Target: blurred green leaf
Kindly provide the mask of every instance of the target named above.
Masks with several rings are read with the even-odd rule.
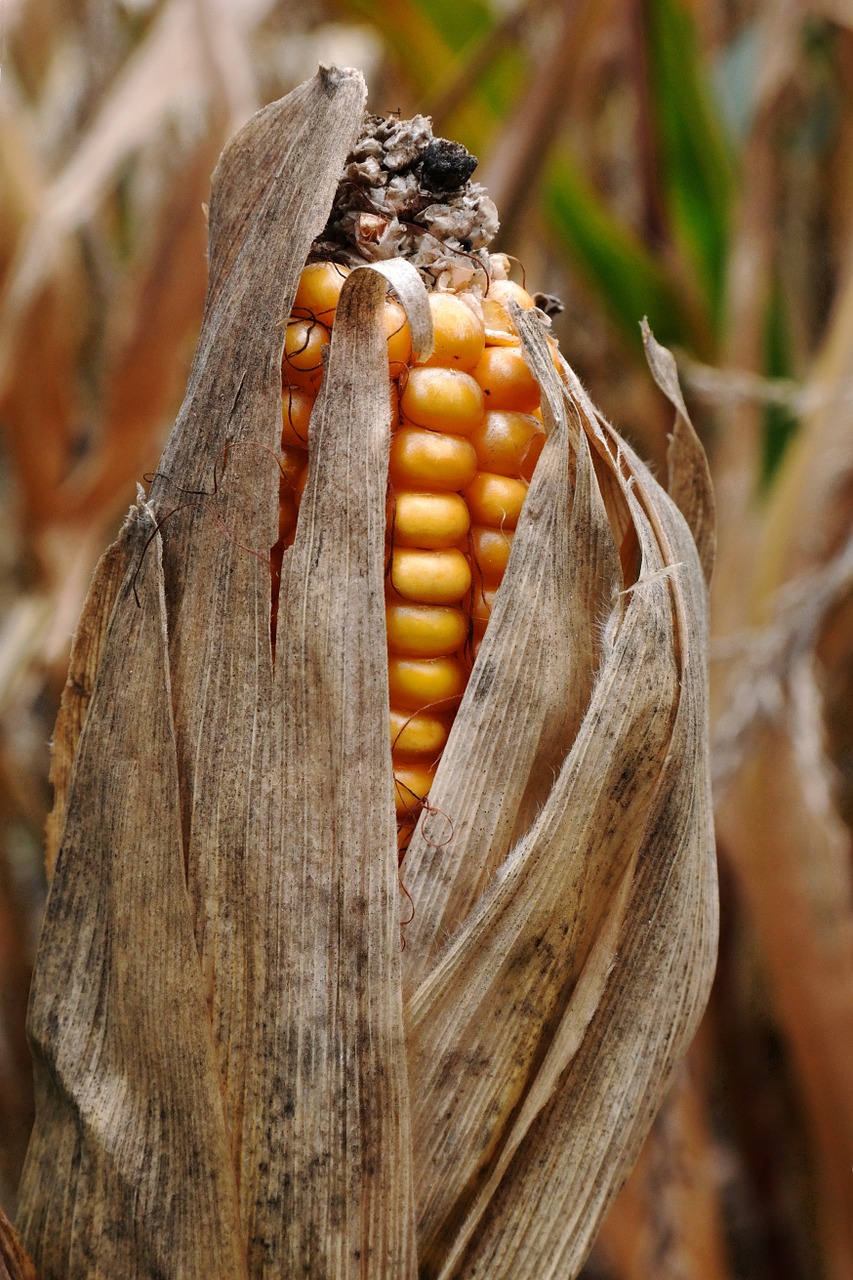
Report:
[[[688,339],[688,324],[679,299],[665,273],[634,234],[617,219],[597,195],[572,158],[564,152],[552,158],[545,175],[544,196],[546,215],[552,228],[571,249],[579,269],[596,289],[608,312],[632,347],[642,349],[639,321],[646,315],[659,341],[665,345],[682,344]]]
[[[695,22],[683,0],[646,0],[645,13],[650,88],[664,188],[676,239],[690,259],[709,314],[717,331],[721,320],[734,185],[733,163],[701,57]]]
[[[616,217],[568,153],[560,150],[548,164],[540,187],[545,220],[601,301],[631,349],[641,351],[639,320],[646,314],[661,342],[684,344],[709,356],[706,318],[687,310],[682,287],[624,223]],[[474,49],[492,32],[501,16],[482,0],[349,0],[345,7],[379,28],[411,83],[428,99],[437,97],[464,68]],[[728,207],[731,184],[730,168],[714,152],[697,180],[688,161],[694,147],[709,147],[714,125],[700,72],[694,31],[687,22],[691,59],[688,91],[677,98],[672,91],[662,95],[668,112],[687,104],[699,122],[661,145],[661,155],[675,154],[680,164],[667,167],[676,174],[676,193],[686,221],[698,231],[689,244],[698,243],[703,279],[695,293],[710,315],[708,275],[716,282],[722,280]],[[485,154],[515,105],[530,73],[519,47],[504,48],[481,75],[473,77],[464,102],[441,127],[476,154]],[[662,26],[675,45],[666,61],[667,68],[681,59],[687,38],[683,12],[665,15]],[[715,181],[715,199],[707,209],[706,186]],[[654,0],[672,8],[675,0]]]
[[[755,116],[762,49],[762,34],[759,22],[755,20],[746,24],[721,51],[716,61],[713,75],[717,102],[720,112],[733,136],[741,142],[745,140]]]
[[[775,280],[767,311],[765,333],[765,367],[770,378],[792,378],[794,374],[788,318],[780,285]],[[762,482],[765,488],[770,484],[778,469],[788,445],[798,427],[798,418],[783,405],[770,404],[764,411],[763,433]]]
[[[476,47],[494,30],[499,17],[484,0],[348,0],[342,7],[378,28],[412,84],[426,100],[417,107],[428,112],[430,102],[438,99],[449,83],[464,70],[466,61]],[[495,131],[511,108],[526,77],[526,61],[517,45],[508,45],[501,50],[482,75],[473,80],[464,101],[446,123],[446,132],[475,154],[485,151]]]

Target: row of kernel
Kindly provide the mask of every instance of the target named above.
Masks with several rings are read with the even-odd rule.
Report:
[[[513,529],[543,438],[541,422],[525,411],[538,405],[538,391],[521,356],[518,337],[506,310],[507,295],[528,306],[533,300],[509,282],[499,282],[483,307],[487,324],[454,294],[430,294],[436,348],[429,360],[410,369],[411,339],[402,308],[390,301],[385,306],[392,394],[397,392],[392,428],[389,505],[389,568],[385,617],[389,652],[390,725],[398,820],[405,838],[420,811],[469,675],[471,617],[477,645],[507,561]],[[306,475],[308,421],[322,375],[322,347],[329,342],[338,298],[348,270],[331,263],[316,263],[304,270],[284,336],[282,469],[278,558],[293,539],[299,502]]]
[[[389,473],[391,546],[386,601],[393,759],[398,820],[403,843],[416,820],[427,795],[457,707],[468,679],[469,601],[472,582],[468,546],[470,518],[462,492],[476,473],[476,455],[469,437],[484,416],[484,396],[472,373],[484,353],[485,337],[482,321],[455,294],[430,294],[434,339],[433,354],[400,378],[400,426],[392,438]]]
[[[533,308],[533,300],[524,289],[510,281],[495,281],[483,305],[486,322],[486,350],[474,374],[483,390],[487,411],[472,440],[477,460],[477,472],[464,491],[472,523],[471,535],[472,559],[476,571],[470,599],[474,652],[478,651],[508,559],[514,534],[534,468],[546,440],[539,413],[540,392],[522,354],[520,342],[507,308],[510,298],[524,309]]]

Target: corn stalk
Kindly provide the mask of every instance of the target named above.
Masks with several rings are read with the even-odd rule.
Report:
[[[20,1229],[42,1280],[72,1276],[574,1277],[640,1146],[702,1013],[713,969],[717,916],[707,748],[706,585],[714,549],[706,463],[681,402],[670,358],[647,336],[652,370],[677,407],[668,495],[594,408],[566,362],[556,369],[538,316],[514,313],[528,362],[540,384],[548,440],[530,487],[503,584],[422,820],[399,872],[394,824],[383,593],[389,390],[381,311],[389,279],[408,313],[415,346],[425,353],[432,341],[425,291],[408,263],[354,269],[344,287],[311,430],[309,472],[295,543],[284,558],[273,652],[267,550],[276,540],[282,334],[303,262],[324,224],[363,113],[365,89],[359,73],[323,68],[315,79],[257,114],[227,147],[214,176],[210,215],[210,276],[204,323],[184,403],[147,499],[142,494],[97,570],[77,634],[54,747],[53,877],[33,987],[29,1028],[36,1055],[37,1118],[22,1182]],[[401,933],[401,874],[415,914]]]

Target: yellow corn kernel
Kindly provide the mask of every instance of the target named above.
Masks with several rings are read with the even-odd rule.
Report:
[[[400,491],[390,500],[388,522],[394,546],[436,549],[455,546],[467,533],[470,523],[467,505],[459,494],[450,492],[424,493]]]
[[[497,592],[497,587],[480,587],[473,592],[470,606],[472,622],[476,633],[479,626],[481,635],[492,612]]]
[[[391,376],[395,378],[402,372],[412,359],[412,344],[411,333],[404,309],[397,303],[387,299],[383,315],[388,346],[388,356],[391,369]]]
[[[477,469],[476,453],[468,440],[418,428],[402,427],[392,437],[390,455],[389,475],[394,488],[448,491],[459,490],[473,479]]]
[[[403,603],[387,603],[386,608],[386,626],[389,649],[394,653],[407,657],[418,658],[438,658],[450,656],[460,649],[467,637],[469,626],[467,613],[463,609],[443,606]]]
[[[315,397],[299,387],[284,385],[282,395],[282,432],[281,441],[282,447],[300,447],[306,450],[308,439],[308,424]]]
[[[469,437],[477,455],[479,465],[481,470],[507,476],[518,477],[529,454],[533,440],[540,436],[544,445],[545,435],[541,423],[531,415],[515,411],[499,410],[487,412]]]
[[[286,327],[282,371],[287,384],[315,393],[319,387],[322,376],[322,350],[330,341],[330,330],[318,321],[297,319],[289,322]]]
[[[485,472],[478,472],[474,479],[464,490],[464,496],[467,501],[472,522],[497,528],[515,529],[527,491],[527,484],[512,477]]]
[[[520,340],[513,321],[506,307],[486,296],[483,300],[482,306],[485,328],[485,337],[486,347],[497,345],[520,346]]]
[[[404,420],[411,424],[436,431],[467,435],[481,420],[484,410],[483,390],[471,375],[461,370],[442,367],[417,366],[409,371],[401,391],[400,408]]]
[[[468,371],[475,367],[483,354],[485,343],[484,326],[470,308],[453,293],[431,293],[429,297],[434,336],[434,351],[425,363],[427,367],[442,366]]]
[[[395,548],[392,555],[390,576],[391,584],[397,593],[406,599],[426,604],[454,604],[463,598],[471,585],[471,572],[465,555],[456,548],[438,549],[404,548]]]
[[[475,580],[481,580],[484,585],[495,586],[499,584],[507,566],[513,538],[513,531],[474,525],[469,534],[472,559],[475,572]]]
[[[424,756],[435,758],[443,750],[449,734],[448,717],[439,714],[421,713],[407,713],[391,710],[389,715],[391,744],[395,755]]]
[[[524,287],[511,280],[492,280],[489,285],[487,295],[488,299],[502,306],[508,310],[508,304],[511,299],[525,311],[535,308],[535,303],[533,298]]]
[[[302,271],[294,300],[292,316],[319,320],[327,325],[331,325],[343,285],[350,271],[349,267],[326,261],[308,264]]]
[[[435,775],[435,769],[427,765],[405,763],[394,766],[395,804],[398,821],[408,815],[417,816],[430,789]]]
[[[546,434],[542,431],[532,437],[519,469],[519,476],[529,483],[532,478],[534,471],[547,439]]]
[[[389,686],[391,705],[398,709],[420,711],[427,709],[450,708],[461,699],[466,684],[468,668],[459,658],[452,656],[443,656],[431,659],[425,658],[413,658],[391,655],[389,659]]]
[[[487,410],[503,409],[529,412],[538,407],[540,402],[540,394],[538,385],[530,371],[520,349],[515,346],[487,346],[473,374],[483,391]]]

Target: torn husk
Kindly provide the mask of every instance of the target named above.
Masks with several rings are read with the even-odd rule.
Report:
[[[277,525],[282,333],[303,264],[357,219],[336,183],[376,157],[358,134],[366,95],[359,73],[331,69],[257,115],[228,146],[213,178],[208,305],[186,398],[147,500],[140,500],[98,570],[77,635],[54,750],[56,862],[33,989],[29,1026],[36,1056],[38,1115],[22,1184],[20,1230],[42,1278],[74,1276],[572,1277],[578,1273],[602,1216],[627,1173],[701,1014],[714,966],[716,907],[707,764],[705,585],[693,535],[675,504],[596,412],[565,362],[556,370],[544,316],[513,312],[548,430],[485,638],[401,872],[395,830],[384,598],[390,391],[381,313],[389,283],[406,310],[416,351],[433,345],[427,284],[484,291],[490,262],[484,244],[458,253],[450,243],[474,205],[488,223],[485,193],[466,197],[459,154],[436,149],[423,131],[382,134],[408,199],[415,170],[459,189],[463,209],[429,191],[420,207],[452,239],[412,264],[384,251],[404,247],[393,221],[357,224],[377,252],[345,282],[310,430],[308,474],[293,545],[283,553],[273,658],[268,560]],[[670,482],[709,557],[710,508],[703,454],[684,414]],[[416,167],[399,141],[419,137]]]

